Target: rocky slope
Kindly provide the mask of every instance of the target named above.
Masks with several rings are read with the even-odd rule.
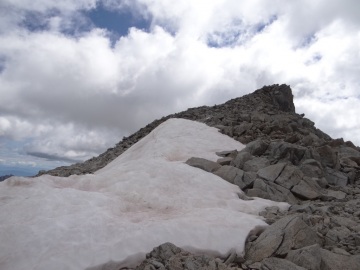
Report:
[[[331,140],[330,136],[315,128],[314,123],[300,115],[296,114],[295,111],[291,89],[286,85],[273,85],[271,86],[266,86],[248,95],[234,99],[220,105],[191,108],[183,112],[172,114],[154,121],[128,137],[124,137],[115,147],[109,149],[97,157],[94,157],[84,162],[58,168],[48,171],[40,171],[37,176],[44,174],[48,174],[56,176],[68,176],[74,174],[83,174],[92,173],[108,164],[132,145],[148,134],[161,123],[171,118],[181,118],[203,122],[210,126],[218,127],[222,132],[245,144],[259,138],[264,138],[272,140],[277,139],[282,139],[293,144],[306,146],[313,145],[318,145]],[[339,141],[338,144],[354,147],[351,142],[345,142]]]
[[[333,139],[315,127],[314,123],[302,115],[296,114],[291,89],[285,85],[264,86],[251,94],[231,100],[221,105],[194,108],[156,120],[108,150],[103,154],[84,163],[60,168],[46,172],[53,175],[66,176],[73,174],[91,173],[101,168],[111,161],[165,120],[175,117],[199,121],[218,128],[223,133],[245,144],[246,148],[239,152],[226,149],[220,153],[218,163],[195,157],[188,160],[187,164],[217,175],[225,180],[239,186],[245,193],[241,199],[250,199],[255,196],[278,201],[285,201],[291,204],[289,211],[283,212],[276,208],[270,208],[261,213],[270,225],[265,230],[259,228],[249,235],[244,256],[231,254],[224,261],[204,256],[190,254],[168,243],[154,249],[137,269],[299,269],[360,269],[360,149],[350,142],[345,142],[341,139]]]

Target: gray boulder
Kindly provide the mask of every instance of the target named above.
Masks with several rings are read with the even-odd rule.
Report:
[[[298,265],[310,270],[321,270],[321,257],[320,246],[317,244],[309,246],[300,249],[294,250],[289,251],[288,256],[287,254],[286,259]]]
[[[267,114],[256,112],[254,112],[251,116],[251,122],[253,123],[257,123],[255,122],[259,123],[266,122],[270,120],[270,116]]]
[[[224,165],[230,165],[230,164],[233,159],[232,157],[224,157],[219,159],[218,158],[217,163],[223,166]]]
[[[305,181],[301,180],[298,184],[291,189],[291,192],[301,199],[309,200],[313,200],[319,197],[321,195]]]
[[[338,226],[342,226],[346,227],[351,230],[353,230],[359,224],[353,220],[349,218],[337,216],[332,216],[331,219],[332,222]]]
[[[275,179],[275,183],[287,189],[290,189],[299,183],[303,177],[303,173],[298,169],[298,167],[291,165],[287,165],[282,171],[280,175],[280,176]]]
[[[321,164],[317,161],[314,159],[305,159],[300,166],[300,170],[304,173],[303,174],[309,177],[314,177],[319,178],[324,177],[324,171]]]
[[[245,162],[243,166],[243,170],[245,171],[249,171],[256,172],[263,168],[268,166],[270,165],[270,161],[268,159],[261,157],[254,157],[254,158]]]
[[[344,157],[340,159],[340,165],[343,167],[358,167],[358,164],[353,160],[347,157]]]
[[[360,151],[351,147],[343,146],[341,146],[337,148],[340,158],[347,157],[351,158],[351,159],[356,157],[360,158]],[[359,162],[358,164],[360,165]]]
[[[276,201],[281,202],[297,203],[297,200],[291,192],[287,189],[275,183],[269,182],[258,178],[254,181],[253,188],[254,189],[250,189],[245,193],[249,196],[254,197],[259,197]]]
[[[268,144],[262,140],[261,139],[257,139],[257,140],[251,142],[247,144],[245,149],[243,151],[249,152],[251,155],[255,156],[259,156],[263,155],[266,151],[268,147]]]
[[[246,187],[247,188],[252,187],[254,182],[256,179],[256,172],[244,172],[244,175],[243,180]]]
[[[307,149],[308,148],[297,145],[289,143],[283,141],[279,141],[270,143],[268,150],[270,160],[273,160],[273,163],[277,163],[280,161],[290,161],[293,165],[298,165],[303,158]]]
[[[221,165],[216,162],[215,162],[201,158],[196,157],[192,157],[186,161],[186,165],[187,164],[193,167],[199,168],[208,172],[214,172],[219,169],[220,169]]]
[[[251,262],[259,262],[266,258],[275,256],[276,257],[285,257],[291,250],[298,249],[315,244],[320,244],[320,240],[315,231],[314,231],[299,217],[301,216],[287,216],[277,221],[273,224],[265,229],[265,231],[257,238],[258,239],[249,245],[245,259]]]
[[[326,168],[326,166],[335,169],[339,169],[339,161],[337,153],[328,145],[324,145],[326,146],[319,147],[317,148],[317,152],[318,152],[321,158],[321,161]]]
[[[327,181],[330,185],[340,186],[345,187],[348,183],[348,178],[346,174],[328,167],[326,169],[326,173],[325,177]]]
[[[330,270],[336,270],[343,269],[352,270],[356,270],[360,269],[360,255],[349,256],[337,254],[324,249],[320,250],[322,264],[321,265],[321,269]]]
[[[253,157],[249,152],[240,151],[235,158],[231,163],[230,165],[231,165],[240,169],[243,169],[244,164],[249,160],[250,160],[255,157]]]
[[[287,260],[279,258],[271,257],[273,258],[267,258],[262,261],[262,266],[261,264],[260,270],[305,270],[308,268],[304,268],[297,265]]]
[[[243,182],[243,179],[244,171],[241,170],[232,166],[224,165],[216,171],[213,173],[215,174],[227,181],[233,184],[236,182],[239,183]]]
[[[322,192],[321,198],[326,201],[335,199],[340,200],[346,198],[346,193],[339,190],[331,190],[329,189]]]
[[[233,130],[233,134],[237,136],[239,136],[243,135],[246,131],[251,129],[253,126],[253,124],[251,123],[243,122],[242,124],[235,126],[234,126]]]
[[[280,163],[272,165],[271,165],[259,170],[257,173],[257,176],[268,181],[274,182],[283,170],[286,165],[286,163]]]

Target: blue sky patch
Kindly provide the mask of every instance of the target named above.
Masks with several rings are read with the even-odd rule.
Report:
[[[220,31],[216,31],[208,35],[207,42],[207,46],[217,48],[226,47],[230,47],[243,44],[252,38],[266,29],[270,25],[277,20],[278,17],[276,15],[272,15],[268,20],[260,22],[256,24],[250,25],[245,24],[240,18],[233,20],[231,24],[227,27]]]
[[[268,21],[258,23],[255,28],[256,28],[255,32],[258,33],[263,31],[266,27],[270,25],[278,19],[279,18],[275,15],[271,16]]]
[[[49,11],[44,14],[44,13],[33,11],[27,11],[24,15],[24,17],[20,25],[21,26],[31,32],[36,32],[45,31],[49,28],[48,27],[49,18],[57,16],[61,16],[59,11],[54,9],[54,10]]]
[[[131,10],[127,9],[115,10],[111,10],[107,8],[102,5],[100,5],[95,9],[85,12],[85,16],[87,16],[96,27],[105,29],[119,37],[122,36],[126,36],[128,33],[130,28],[133,27],[147,31],[150,29],[151,20],[143,18],[139,16],[135,16]]]
[[[299,48],[304,48],[309,47],[314,43],[316,42],[317,38],[315,34],[310,34],[312,35],[305,36],[300,43]]]

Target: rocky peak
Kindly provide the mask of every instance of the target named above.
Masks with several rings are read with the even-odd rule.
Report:
[[[280,111],[281,110],[287,112],[291,112],[295,113],[295,107],[293,101],[293,97],[291,88],[287,85],[284,84],[280,85],[274,85],[270,91],[270,94],[272,98],[274,105],[278,107]]]
[[[287,84],[265,86],[250,94],[238,98],[232,99],[223,104],[212,106],[205,106],[194,108],[189,108],[188,110],[166,116],[154,121],[128,137],[124,137],[115,147],[109,149],[105,152],[84,162],[58,168],[48,171],[42,171],[37,175],[48,174],[56,176],[68,176],[74,174],[83,174],[92,173],[105,166],[142,138],[148,134],[161,123],[171,118],[182,118],[202,122],[210,126],[217,127],[219,131],[245,144],[260,138],[268,140],[281,140],[303,146],[319,146],[333,141],[327,134],[316,128],[313,122],[295,113],[295,108],[291,89]],[[338,148],[340,144],[344,146],[349,145],[355,149],[357,148],[350,142],[346,142],[341,140],[335,141]]]

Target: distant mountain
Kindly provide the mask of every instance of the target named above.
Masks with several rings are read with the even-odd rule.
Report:
[[[0,176],[0,182],[6,180],[8,178],[14,176],[12,175],[2,175],[4,176]]]

